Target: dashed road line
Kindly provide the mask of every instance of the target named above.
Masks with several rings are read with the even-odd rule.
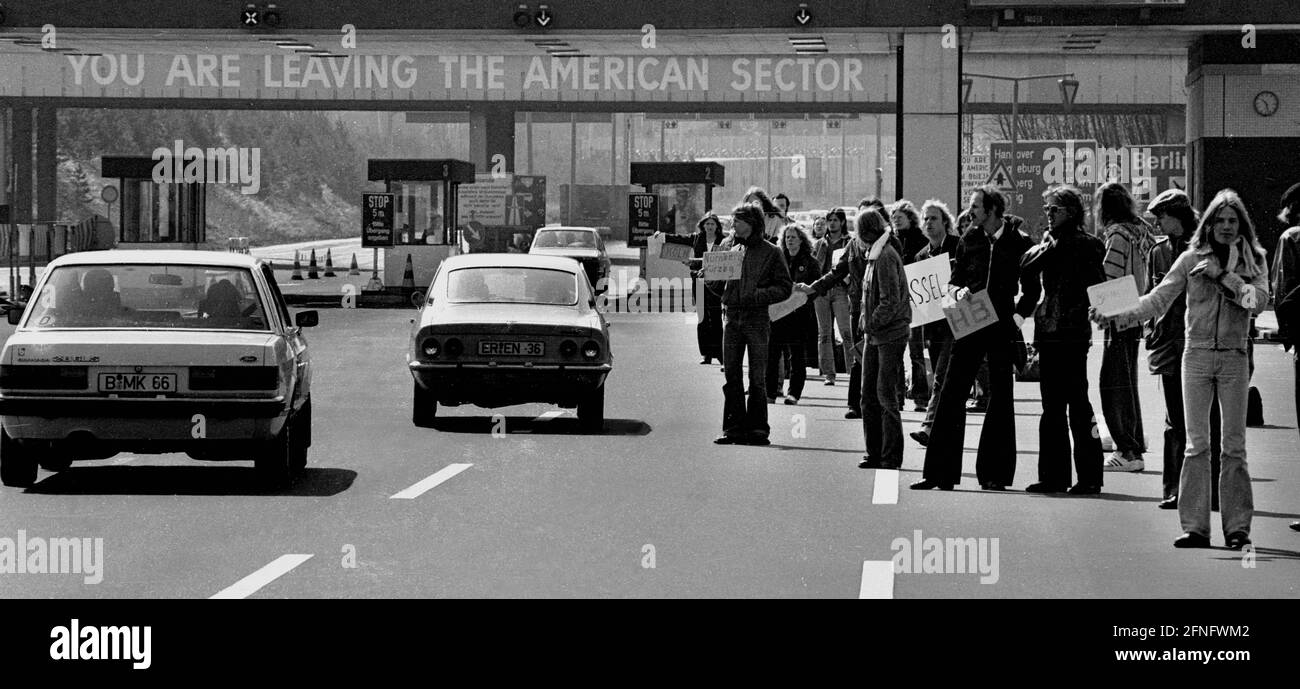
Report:
[[[859,599],[893,599],[894,570],[892,561],[864,561],[863,564],[859,595]]]
[[[210,599],[244,599],[313,557],[313,554],[287,554],[281,556],[267,565],[240,580],[231,586],[210,597]]]
[[[899,493],[899,478],[900,474],[899,470],[883,469],[876,469],[872,502],[878,505],[897,505]]]
[[[391,499],[414,499],[472,466],[468,463],[456,463],[447,466],[430,476],[391,496]]]

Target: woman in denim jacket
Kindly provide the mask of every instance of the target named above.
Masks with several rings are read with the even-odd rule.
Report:
[[[1187,250],[1182,253],[1162,281],[1133,308],[1110,319],[1091,313],[1095,321],[1118,321],[1121,326],[1162,315],[1186,291],[1185,351],[1182,363],[1185,427],[1189,438],[1180,480],[1178,507],[1183,534],[1173,542],[1176,548],[1209,547],[1211,500],[1209,419],[1214,392],[1217,388],[1222,412],[1222,443],[1220,485],[1223,530],[1227,547],[1238,550],[1248,545],[1254,504],[1246,459],[1245,435],[1249,372],[1247,349],[1251,317],[1263,311],[1269,301],[1267,259],[1241,198],[1232,189],[1220,191],[1207,208]]]

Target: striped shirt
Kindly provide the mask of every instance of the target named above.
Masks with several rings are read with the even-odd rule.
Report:
[[[1106,226],[1104,235],[1106,250],[1103,267],[1108,280],[1130,275],[1136,276],[1139,293],[1145,293],[1148,285],[1146,258],[1154,244],[1154,239],[1146,224],[1139,221],[1139,224],[1127,223],[1116,223]]]

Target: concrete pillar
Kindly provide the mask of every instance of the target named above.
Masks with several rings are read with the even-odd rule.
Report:
[[[53,222],[59,220],[57,205],[57,186],[58,182],[57,169],[57,110],[52,107],[41,107],[36,110],[36,206],[35,220],[39,222]]]
[[[515,109],[509,105],[483,104],[472,109],[470,115],[470,160],[475,164],[477,173],[490,173],[493,169],[493,158],[498,155],[504,156],[505,162],[504,172],[514,173],[515,169]]]
[[[1257,48],[1244,48],[1236,36],[1203,35],[1189,53],[1189,78],[1186,126],[1189,153],[1189,180],[1197,206],[1203,209],[1220,189],[1231,188],[1239,193],[1256,227],[1262,244],[1271,252],[1284,225],[1275,218],[1281,193],[1300,179],[1300,103],[1285,96],[1300,90],[1300,76],[1295,71],[1300,62],[1287,35],[1259,34]],[[1270,111],[1271,94],[1278,96],[1276,110]]]
[[[33,123],[33,111],[25,106],[13,109],[12,126],[12,159],[15,165],[14,174],[11,216],[14,223],[31,223],[32,219]]]
[[[898,196],[908,198],[919,206],[929,198],[942,199],[953,209],[961,206],[959,87],[960,76],[959,47],[945,47],[943,33],[908,33],[903,36],[901,109],[902,137],[901,145],[902,187],[898,191]]]

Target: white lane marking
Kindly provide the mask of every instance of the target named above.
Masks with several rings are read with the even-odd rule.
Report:
[[[272,562],[211,597],[209,599],[244,599],[314,556],[311,554],[287,554],[281,556]]]
[[[880,505],[890,505],[897,504],[899,492],[899,470],[877,469],[875,475],[872,503]]]
[[[392,495],[390,499],[414,499],[472,466],[468,463],[449,464],[439,471],[396,494]]]
[[[860,586],[859,599],[893,599],[894,570],[892,561],[864,561]]]
[[[563,410],[553,410],[543,413],[535,418],[535,422],[545,422],[564,415],[567,413]]]

